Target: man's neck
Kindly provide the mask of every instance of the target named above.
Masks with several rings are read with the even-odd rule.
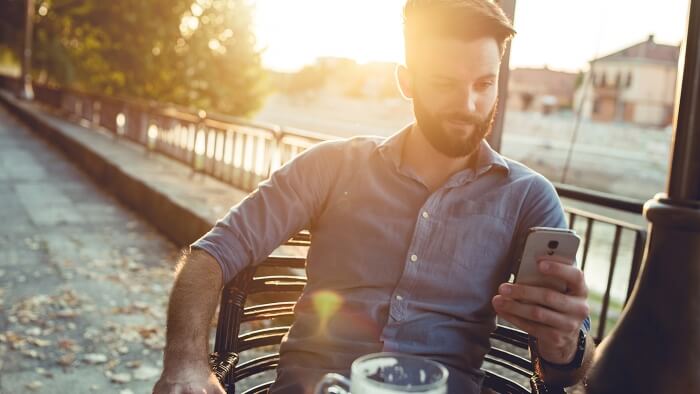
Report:
[[[415,174],[426,186],[431,192],[435,191],[447,181],[454,174],[474,164],[474,159],[478,153],[478,149],[469,156],[461,157],[450,157],[436,150],[419,129],[417,124],[414,124],[408,132],[404,145],[401,163],[401,167]]]

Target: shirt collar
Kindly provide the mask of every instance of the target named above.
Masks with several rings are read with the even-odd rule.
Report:
[[[505,159],[496,151],[491,147],[485,139],[481,139],[480,146],[477,159],[477,173],[482,173],[486,171],[490,168],[494,166],[504,169],[506,174],[508,174],[510,169]]]
[[[400,168],[403,148],[406,138],[411,129],[414,124],[409,124],[394,134],[388,137],[381,143],[376,148],[385,159],[393,163],[398,170]],[[488,171],[494,167],[502,168],[507,175],[509,172],[509,167],[505,159],[497,152],[484,140],[481,140],[476,162],[476,175],[478,176]]]
[[[407,136],[411,129],[413,124],[409,124],[401,129],[399,131],[388,137],[376,147],[376,148],[385,159],[393,163],[398,171],[400,167],[404,144]]]

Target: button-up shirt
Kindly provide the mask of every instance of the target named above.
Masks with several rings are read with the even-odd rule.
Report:
[[[478,392],[483,374],[479,369],[489,348],[489,334],[495,327],[495,313],[490,303],[500,284],[508,280],[527,230],[533,226],[566,227],[565,216],[554,188],[545,178],[518,162],[504,158],[482,140],[473,167],[457,172],[433,192],[414,174],[401,168],[401,156],[410,126],[387,139],[364,137],[322,143],[309,149],[285,165],[236,206],[193,246],[207,251],[220,263],[226,282],[247,265],[261,262],[280,244],[305,227],[311,231],[312,240],[307,259],[308,282],[295,308],[295,322],[282,344],[278,378],[272,391],[287,392],[295,385],[304,393],[327,371],[347,372],[353,360],[364,354],[383,351],[401,352],[425,356],[446,364],[452,376],[450,392]]]

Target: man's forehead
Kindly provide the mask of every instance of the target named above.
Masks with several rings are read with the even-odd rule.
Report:
[[[415,57],[420,74],[431,77],[462,79],[481,78],[491,76],[497,76],[500,68],[501,53],[497,41],[490,37],[484,37],[466,41],[450,38],[428,38],[420,40]]]

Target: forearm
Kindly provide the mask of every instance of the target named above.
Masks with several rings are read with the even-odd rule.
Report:
[[[208,368],[208,343],[210,324],[218,302],[222,284],[222,273],[217,261],[206,252],[199,250],[195,250],[187,255],[179,265],[169,302],[167,322],[166,345],[164,355],[164,370],[184,367]]]
[[[538,362],[535,361],[535,373],[547,384],[565,387],[573,385],[582,380],[585,376],[591,364],[596,346],[594,340],[590,335],[586,335],[586,345],[582,363],[580,368],[568,371],[559,370],[554,368],[544,366]]]

